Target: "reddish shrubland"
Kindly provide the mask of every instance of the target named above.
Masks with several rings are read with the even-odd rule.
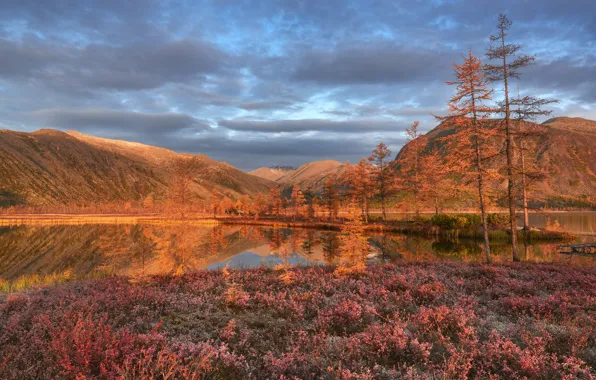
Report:
[[[276,270],[267,268],[233,271],[205,271],[176,276],[161,276],[133,282],[119,276],[0,296],[0,379],[55,378],[339,378],[343,379],[402,378],[593,378],[596,374],[596,269],[533,264],[517,264],[490,266],[471,264],[411,263],[402,265],[374,265],[361,272],[338,276],[333,267],[287,268],[293,281],[285,281]]]

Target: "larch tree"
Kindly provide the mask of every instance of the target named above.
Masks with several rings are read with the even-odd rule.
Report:
[[[459,65],[454,62],[453,66],[456,77],[456,81],[447,81],[448,85],[456,86],[456,94],[448,101],[449,111],[449,116],[438,118],[455,126],[458,133],[452,136],[465,145],[453,152],[450,158],[453,167],[463,172],[471,170],[475,176],[484,238],[484,246],[487,262],[491,262],[486,206],[485,184],[486,171],[484,167],[485,154],[483,150],[486,145],[486,141],[492,136],[491,129],[487,127],[485,117],[491,112],[491,108],[483,104],[490,99],[492,92],[488,87],[488,83],[483,71],[482,61],[470,52],[464,58],[463,63]]]
[[[213,188],[212,191],[209,202],[210,208],[213,214],[213,217],[215,218],[217,217],[217,213],[220,203],[222,195],[221,194],[216,188]]]
[[[435,210],[435,214],[439,214],[443,199],[450,197],[454,187],[448,180],[449,168],[445,163],[439,150],[436,147],[420,157],[419,174],[419,191],[420,199],[425,203],[433,206]]]
[[[248,194],[244,194],[240,199],[241,207],[240,209],[244,215],[247,215],[249,211],[250,201]]]
[[[413,205],[417,216],[419,215],[420,205],[419,199],[420,193],[420,156],[424,146],[423,136],[419,130],[419,122],[415,121],[410,128],[406,128],[406,135],[408,136],[407,145],[400,153],[400,159],[399,176],[394,179],[397,187],[407,194],[412,196]]]
[[[298,185],[295,185],[292,190],[291,196],[291,200],[294,213],[294,221],[296,218],[296,216],[302,213],[302,209],[305,204],[305,197],[302,191]]]
[[[264,195],[260,192],[259,192],[254,200],[252,204],[252,208],[254,213],[254,220],[258,220],[261,214],[265,209],[266,205],[266,201]]]
[[[182,157],[172,160],[169,165],[173,174],[171,182],[171,192],[172,198],[179,209],[183,219],[185,216],[185,210],[192,197],[191,186],[193,182],[199,174],[200,165],[196,156],[190,157]]]
[[[340,202],[339,197],[339,186],[338,181],[336,176],[331,175],[326,178],[324,186],[322,195],[324,207],[328,214],[329,219],[336,219],[338,215],[339,211]]]
[[[273,186],[275,187],[272,187],[269,193],[269,200],[268,198],[270,210],[272,214],[280,218],[282,205],[281,192],[280,188],[277,186]]]
[[[381,206],[383,220],[386,221],[386,203],[394,188],[394,172],[392,167],[388,163],[391,159],[391,150],[382,142],[376,146],[368,160],[374,165],[372,173]]]
[[[532,163],[527,161],[528,140],[539,140],[546,137],[545,129],[529,122],[541,116],[548,116],[552,112],[543,108],[548,105],[559,101],[552,99],[543,99],[531,96],[520,97],[519,92],[516,98],[511,99],[511,112],[518,128],[515,132],[520,158],[519,173],[521,177],[522,199],[522,204],[524,216],[524,231],[530,230],[529,219],[528,194],[531,182],[541,180],[546,177],[546,173],[538,168]]]
[[[370,164],[366,158],[362,158],[357,165],[347,165],[344,175],[344,183],[348,186],[347,195],[360,204],[362,219],[368,224],[368,201],[374,194],[374,189],[372,185]]]
[[[503,82],[504,99],[500,111],[504,116],[503,120],[505,132],[505,148],[507,167],[507,178],[508,182],[507,193],[507,197],[509,213],[509,224],[512,242],[512,253],[514,261],[519,261],[519,253],[517,243],[517,227],[516,212],[515,189],[515,171],[513,134],[511,118],[511,105],[509,91],[510,79],[519,79],[520,75],[519,70],[532,64],[535,58],[527,55],[519,54],[523,46],[517,44],[507,43],[507,36],[512,23],[505,14],[501,13],[498,18],[497,33],[490,36],[491,46],[486,50],[486,55],[489,60],[496,61],[494,64],[486,64],[484,68],[486,76],[490,82]]]

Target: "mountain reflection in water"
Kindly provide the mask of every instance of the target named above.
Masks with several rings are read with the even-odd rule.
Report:
[[[45,275],[70,271],[80,278],[91,277],[99,273],[118,274],[134,277],[138,276],[169,273],[183,273],[191,270],[220,268],[227,265],[232,268],[247,267],[285,263],[293,265],[336,264],[342,262],[340,236],[338,232],[250,226],[222,226],[119,224],[105,225],[26,225],[0,227],[0,278],[11,280],[20,276],[36,274]],[[462,240],[456,241],[444,241],[415,236],[392,234],[376,234],[368,236],[371,249],[367,256],[368,261],[455,261],[482,262],[484,258],[479,242]],[[558,255],[555,242],[521,246],[524,260],[535,262],[556,262],[586,265],[596,265],[596,258]],[[507,243],[493,242],[492,247],[495,262],[508,261],[511,255]]]

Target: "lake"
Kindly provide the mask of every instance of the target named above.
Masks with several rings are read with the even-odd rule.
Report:
[[[12,281],[22,276],[35,275],[46,276],[65,272],[72,273],[79,279],[109,274],[117,274],[135,277],[154,274],[177,273],[201,269],[253,267],[263,265],[273,266],[282,263],[294,265],[319,265],[340,263],[343,259],[340,250],[340,233],[315,230],[222,225],[218,226],[131,224],[87,224],[83,225],[22,225],[0,226],[0,278]],[[447,241],[400,234],[370,234],[368,240],[371,248],[367,260],[372,261],[450,261],[483,262],[484,256],[479,242],[468,240]],[[564,255],[558,254],[555,243],[541,243],[526,246],[520,245],[523,260],[534,262],[555,262],[574,265],[596,265],[596,258]],[[511,261],[510,247],[504,242],[492,242],[494,262]],[[583,236],[578,241],[593,241],[593,237]]]
[[[556,221],[560,224],[562,228],[569,232],[576,234],[596,236],[596,212],[592,211],[567,211],[563,212],[533,212],[529,213],[529,222],[531,226],[544,229],[549,219],[551,224]],[[389,219],[403,220],[412,219],[412,213],[391,213],[390,211],[387,215]],[[518,212],[518,226],[523,226],[523,214]],[[433,213],[423,213],[422,217],[432,218]],[[371,212],[371,215],[380,216],[381,212]]]

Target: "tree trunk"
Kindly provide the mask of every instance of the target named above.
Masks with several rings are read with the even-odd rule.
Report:
[[[527,184],[525,166],[525,162],[524,151],[523,140],[520,144],[521,169],[521,173],[522,193],[523,200],[524,222],[524,228],[523,226],[524,231],[529,231],[530,227],[529,222],[528,206],[527,193]]]
[[[484,184],[482,172],[482,167],[480,149],[478,142],[478,136],[476,136],[475,148],[476,152],[476,169],[478,174],[477,178],[479,197],[479,204],[481,212],[481,218],[483,230],[484,244],[487,264],[491,264],[491,256],[487,222],[485,202],[484,195]]]
[[[503,74],[504,82],[505,104],[505,117],[506,139],[507,174],[508,180],[508,190],[507,194],[508,198],[508,204],[510,220],[510,227],[512,246],[512,251],[513,261],[520,261],[518,248],[517,245],[517,225],[515,205],[514,192],[513,155],[513,139],[511,134],[510,115],[510,108],[508,88],[508,80],[507,63],[506,54],[503,57]],[[505,52],[505,36],[502,34],[502,48]]]

